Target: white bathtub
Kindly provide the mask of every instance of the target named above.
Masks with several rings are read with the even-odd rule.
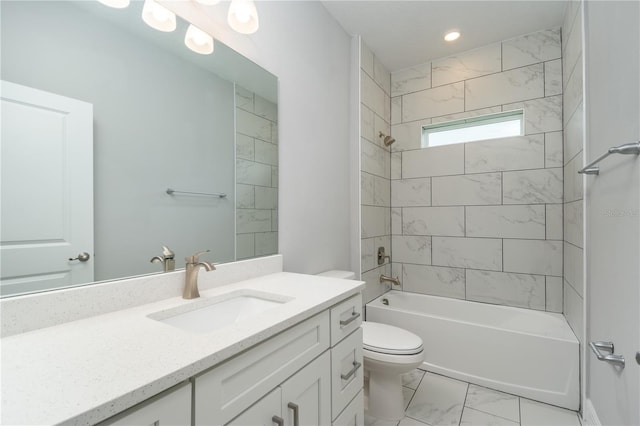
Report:
[[[399,326],[420,336],[424,342],[425,354],[424,369],[479,385],[577,411],[579,404],[579,343],[562,315],[557,314],[398,291],[391,291],[376,299],[366,305],[366,320]],[[389,300],[389,306],[382,303],[382,298]]]

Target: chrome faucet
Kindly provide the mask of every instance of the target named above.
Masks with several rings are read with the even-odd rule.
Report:
[[[398,286],[402,286],[398,277],[391,277],[381,274],[380,279],[380,283],[389,282],[390,282],[394,285]]]
[[[163,272],[167,272],[175,270],[175,253],[170,249],[166,246],[162,246],[163,250],[163,256],[155,256],[151,258],[150,263],[163,263]]]
[[[204,253],[211,251],[209,250],[205,250],[185,258],[186,264],[186,270],[185,285],[183,293],[183,299],[192,299],[200,297],[197,281],[199,269],[202,267],[207,271],[211,271],[216,269],[214,265],[208,262],[203,261],[199,261],[199,256]]]

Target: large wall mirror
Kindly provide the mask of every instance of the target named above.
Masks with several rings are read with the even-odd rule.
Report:
[[[217,263],[277,253],[277,78],[218,41],[212,54],[196,54],[184,45],[188,23],[178,20],[175,32],[159,32],[141,21],[142,2],[132,2],[127,9],[113,9],[93,1],[2,1],[0,5],[2,102],[1,267],[0,295],[8,296],[160,272],[171,262],[150,262],[156,256],[162,261],[164,245],[175,254],[175,268],[184,267],[184,258],[200,250],[211,250],[200,258]]]

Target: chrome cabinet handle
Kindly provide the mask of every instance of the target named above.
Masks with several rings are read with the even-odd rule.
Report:
[[[72,261],[78,260],[81,262],[85,262],[89,260],[90,258],[90,254],[86,252],[82,252],[78,254],[76,258],[70,258],[67,260]]]
[[[625,366],[625,360],[623,355],[614,354],[614,347],[613,342],[596,341],[594,342],[590,342],[589,344],[592,350],[596,356],[598,360],[604,361],[620,365],[623,369]],[[611,354],[605,355],[600,352],[600,349],[602,349],[609,352]]]
[[[343,327],[347,326],[349,324],[358,318],[361,314],[354,311],[353,311],[350,317],[346,320],[340,320],[340,326]]]
[[[276,415],[275,414],[272,418],[272,422],[277,424],[279,426],[284,426],[284,420],[283,418]]]
[[[288,404],[288,408],[292,409],[293,410],[294,420],[294,426],[299,426],[299,407],[297,404],[290,402]]]
[[[353,368],[346,374],[341,374],[341,378],[344,380],[349,380],[354,374],[355,376],[356,371],[360,368],[362,364],[356,361],[354,361],[353,364]]]

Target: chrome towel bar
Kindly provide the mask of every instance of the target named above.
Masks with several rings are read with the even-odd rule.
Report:
[[[206,193],[200,192],[182,191],[176,190],[169,188],[165,192],[170,195],[177,194],[189,194],[198,195],[211,196],[221,198],[226,198],[228,194],[222,193]]]
[[[599,173],[599,166],[594,166],[605,158],[612,154],[627,154],[640,155],[640,142],[633,142],[635,143],[630,143],[611,148],[605,153],[578,171],[579,174],[598,175]]]

